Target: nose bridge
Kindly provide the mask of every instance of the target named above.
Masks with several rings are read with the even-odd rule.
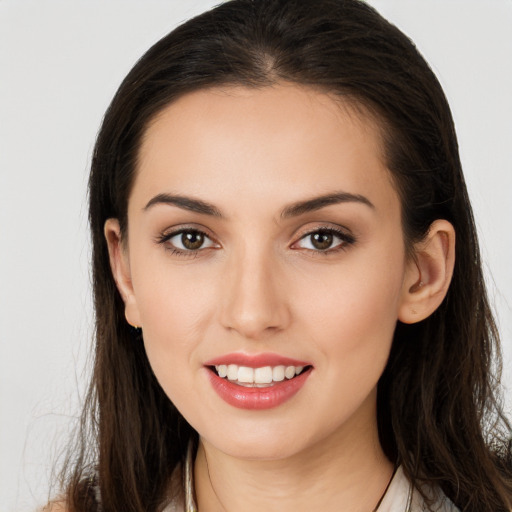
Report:
[[[286,324],[289,316],[285,297],[280,288],[281,282],[278,262],[272,250],[263,246],[254,246],[244,242],[234,251],[227,264],[226,273],[223,289],[224,301],[223,299],[222,322],[226,328],[237,331],[242,336],[249,339],[257,339],[272,331],[281,330]]]

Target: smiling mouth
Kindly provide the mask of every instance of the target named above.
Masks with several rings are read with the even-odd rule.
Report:
[[[286,366],[282,365],[274,366],[267,366],[255,368],[233,364],[225,365],[224,364],[207,367],[219,377],[227,380],[234,384],[246,387],[271,387],[281,382],[291,380],[311,368],[311,365],[303,366]]]

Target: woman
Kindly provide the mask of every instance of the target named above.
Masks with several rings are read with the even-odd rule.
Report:
[[[438,82],[409,39],[359,0],[233,0],[182,25],[150,49],[127,76],[108,110],[97,141],[90,178],[90,200],[97,335],[95,372],[85,408],[79,454],[68,467],[66,510],[318,510],[450,510],[485,511],[510,510],[512,501],[511,460],[507,423],[496,400],[490,367],[498,339],[486,298],[473,219],[461,169],[450,111]]]

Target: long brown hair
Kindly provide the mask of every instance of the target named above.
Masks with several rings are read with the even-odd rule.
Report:
[[[106,218],[117,217],[126,236],[128,199],[136,170],[139,145],[148,122],[164,107],[182,95],[202,88],[230,84],[261,88],[283,80],[325,90],[370,112],[379,122],[385,142],[387,164],[401,196],[404,237],[409,247],[425,236],[432,221],[443,217],[452,223],[457,233],[456,262],[451,288],[439,309],[427,319],[412,326],[398,323],[389,361],[378,387],[378,415],[380,439],[388,458],[401,464],[410,481],[439,486],[462,511],[491,512],[510,510],[512,502],[510,427],[498,401],[500,358],[498,335],[487,300],[474,221],[462,173],[453,121],[440,84],[411,41],[367,4],[357,0],[232,0],[183,24],[152,47],[126,76],[106,113],[95,147],[90,178],[90,221],[93,245],[93,279],[96,319],[96,338],[94,372],[84,409],[78,451],[69,459],[65,473],[68,505],[72,511],[92,510],[91,481],[99,482],[103,511],[156,511],[162,507],[171,472],[182,461],[189,441],[197,442],[197,434],[176,409],[155,380],[138,333],[125,323],[123,303],[112,277],[103,229]]]

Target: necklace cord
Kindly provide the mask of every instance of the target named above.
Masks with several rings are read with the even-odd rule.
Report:
[[[393,472],[383,493],[372,512],[377,512],[389,489],[399,466],[395,465]]]

